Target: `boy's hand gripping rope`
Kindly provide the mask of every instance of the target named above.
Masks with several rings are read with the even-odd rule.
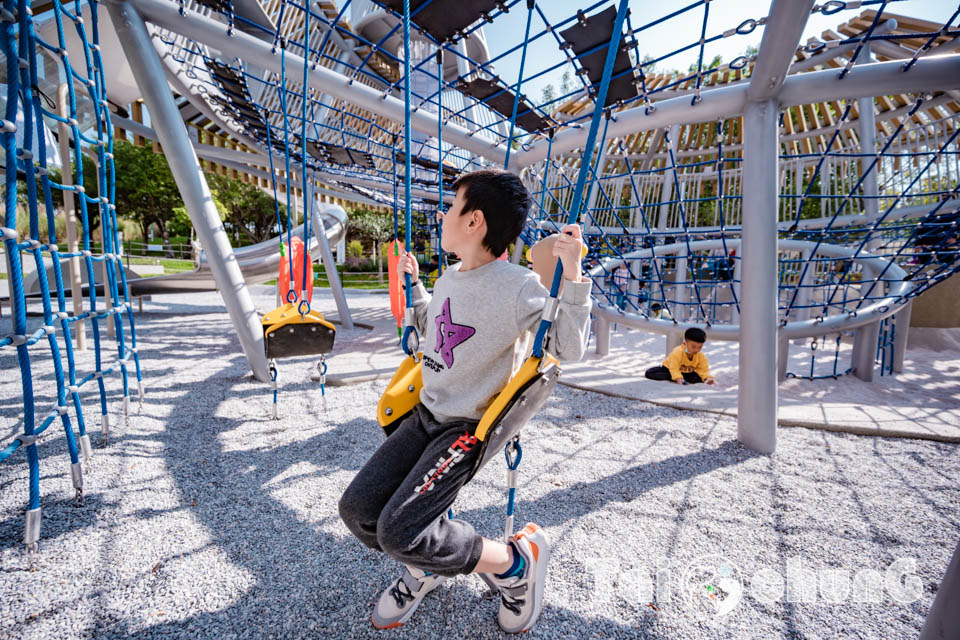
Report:
[[[584,146],[584,151],[567,223],[574,224],[579,216],[583,205],[585,185],[589,170],[592,163],[593,149],[595,145],[601,117],[603,113],[615,59],[619,44],[628,7],[628,0],[620,0],[619,6],[613,29],[613,36],[608,47],[604,66],[587,140]],[[550,298],[547,302],[535,339],[532,352],[534,356],[541,357],[547,332],[552,324],[557,308],[557,300],[563,272],[562,263],[558,258],[550,291]]]

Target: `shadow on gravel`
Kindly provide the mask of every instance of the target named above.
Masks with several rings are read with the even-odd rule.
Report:
[[[601,509],[614,502],[628,502],[641,497],[649,491],[676,483],[687,481],[699,475],[710,473],[721,468],[739,464],[751,458],[763,456],[742,446],[738,441],[730,440],[718,446],[633,467],[590,483],[578,483],[555,490],[535,500],[517,500],[517,510],[525,514],[542,526],[556,526]],[[486,508],[481,510],[463,511],[461,516],[472,521],[493,517],[494,509]]]
[[[43,520],[41,544],[41,552],[45,544],[56,544],[57,538],[73,531],[95,526],[100,510],[111,505],[99,493],[93,492],[84,496],[83,505],[78,505],[74,499],[44,499],[41,504]],[[15,517],[0,521],[0,549],[15,548],[20,552],[23,548],[24,518],[22,513],[17,513]],[[5,567],[0,570],[7,572],[21,570],[17,567]],[[23,555],[23,570],[27,567],[26,557]]]
[[[319,525],[337,518],[335,504],[343,487],[326,479],[334,472],[356,472],[383,439],[374,419],[357,418],[313,431],[304,439],[270,446],[271,432],[284,430],[285,424],[255,416],[225,417],[215,414],[221,401],[267,394],[250,386],[245,360],[239,357],[187,385],[171,377],[153,390],[159,416],[169,409],[163,430],[143,438],[162,442],[164,464],[186,506],[211,537],[211,544],[235,566],[251,576],[250,583],[234,601],[220,611],[199,613],[181,621],[162,622],[138,631],[114,616],[105,616],[86,632],[96,638],[125,637],[148,638],[173,637],[212,638],[271,637],[380,637],[368,621],[374,599],[396,572],[396,564],[384,555],[364,549],[356,540],[330,534]],[[398,637],[436,637],[447,634],[471,637],[505,637],[495,624],[496,603],[480,601],[462,577],[445,588]],[[592,622],[572,611],[547,605],[546,615],[575,635]],[[229,450],[224,448],[224,434],[254,427],[262,445]],[[297,502],[296,510],[277,497],[279,492],[315,490],[317,495]],[[636,636],[639,629],[604,620],[604,635]],[[309,382],[285,384],[281,397],[317,388]],[[151,518],[161,510],[146,508],[131,517]],[[126,436],[124,445],[136,452],[137,436]],[[311,407],[307,411],[321,420],[324,414]],[[197,388],[203,388],[203,398],[197,398]],[[557,635],[544,626],[545,635]]]

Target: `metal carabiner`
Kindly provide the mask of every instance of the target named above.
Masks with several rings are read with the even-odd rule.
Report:
[[[301,298],[297,308],[297,310],[301,317],[302,318],[309,314],[311,307],[309,301],[305,298]]]
[[[418,333],[415,327],[407,325],[404,330],[401,340],[401,346],[405,354],[413,356],[419,351],[419,346],[420,342]],[[410,347],[409,343],[412,335],[413,341],[413,347]]]
[[[325,394],[326,374],[328,366],[325,360],[325,354],[321,354],[320,360],[317,364],[317,368],[319,379],[321,386],[322,405],[325,412],[327,409],[327,402]]]

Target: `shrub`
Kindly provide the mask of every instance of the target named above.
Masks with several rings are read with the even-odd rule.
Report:
[[[347,256],[351,258],[358,258],[363,256],[364,251],[362,243],[356,240],[353,240],[348,243],[346,248]]]

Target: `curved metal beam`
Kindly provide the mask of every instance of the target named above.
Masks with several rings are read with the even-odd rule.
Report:
[[[856,248],[796,240],[780,240],[778,244],[778,251],[817,251],[812,257],[820,256],[853,260],[873,272],[888,274],[884,279],[891,287],[890,293],[883,298],[851,314],[838,315],[791,322],[779,327],[779,335],[790,339],[810,337],[850,330],[882,319],[894,314],[909,302],[902,299],[912,291],[912,284],[906,279],[907,273],[900,266],[884,258],[862,251],[856,254]],[[665,320],[646,318],[639,314],[627,312],[594,302],[593,312],[603,316],[618,324],[666,335],[680,331],[680,323]],[[649,259],[654,256],[677,255],[687,250],[684,242],[631,252],[620,258],[608,260],[588,272],[589,277],[600,277],[633,259]],[[710,339],[727,340],[740,340],[741,325],[720,325],[683,322],[682,328],[699,327],[709,331]],[[740,248],[740,239],[722,239],[690,242],[690,249],[697,251],[724,248]]]
[[[908,72],[902,72],[902,61],[891,61],[854,66],[843,80],[838,80],[839,70],[831,69],[810,72],[788,77],[784,83],[778,98],[781,107],[835,100],[841,98],[847,99],[910,92],[935,92],[960,88],[960,53],[943,56],[921,58]],[[743,113],[747,102],[747,85],[717,87],[703,92],[701,102],[693,106],[688,95],[655,103],[655,108],[648,114],[642,106],[615,113],[608,129],[608,137],[621,136],[677,124],[689,124],[707,122]],[[553,142],[553,154],[561,154],[582,146],[586,137],[586,129],[565,129],[557,133]],[[548,145],[546,140],[541,140],[514,154],[515,166],[524,167],[543,160],[546,156]]]
[[[273,51],[270,45],[239,31],[229,35],[227,26],[198,13],[187,10],[185,16],[180,16],[176,3],[165,0],[130,0],[146,20],[220,51],[227,56],[240,58],[277,73],[282,72],[281,56]],[[309,85],[317,90],[337,97],[361,108],[398,122],[404,121],[404,108],[403,101],[319,65],[308,71]],[[453,144],[501,165],[506,152],[506,145],[478,136],[461,126],[446,121],[445,125],[445,140]],[[438,115],[420,108],[412,113],[411,127],[430,136],[438,129]],[[304,58],[288,51],[285,56],[286,73],[303,74]]]

